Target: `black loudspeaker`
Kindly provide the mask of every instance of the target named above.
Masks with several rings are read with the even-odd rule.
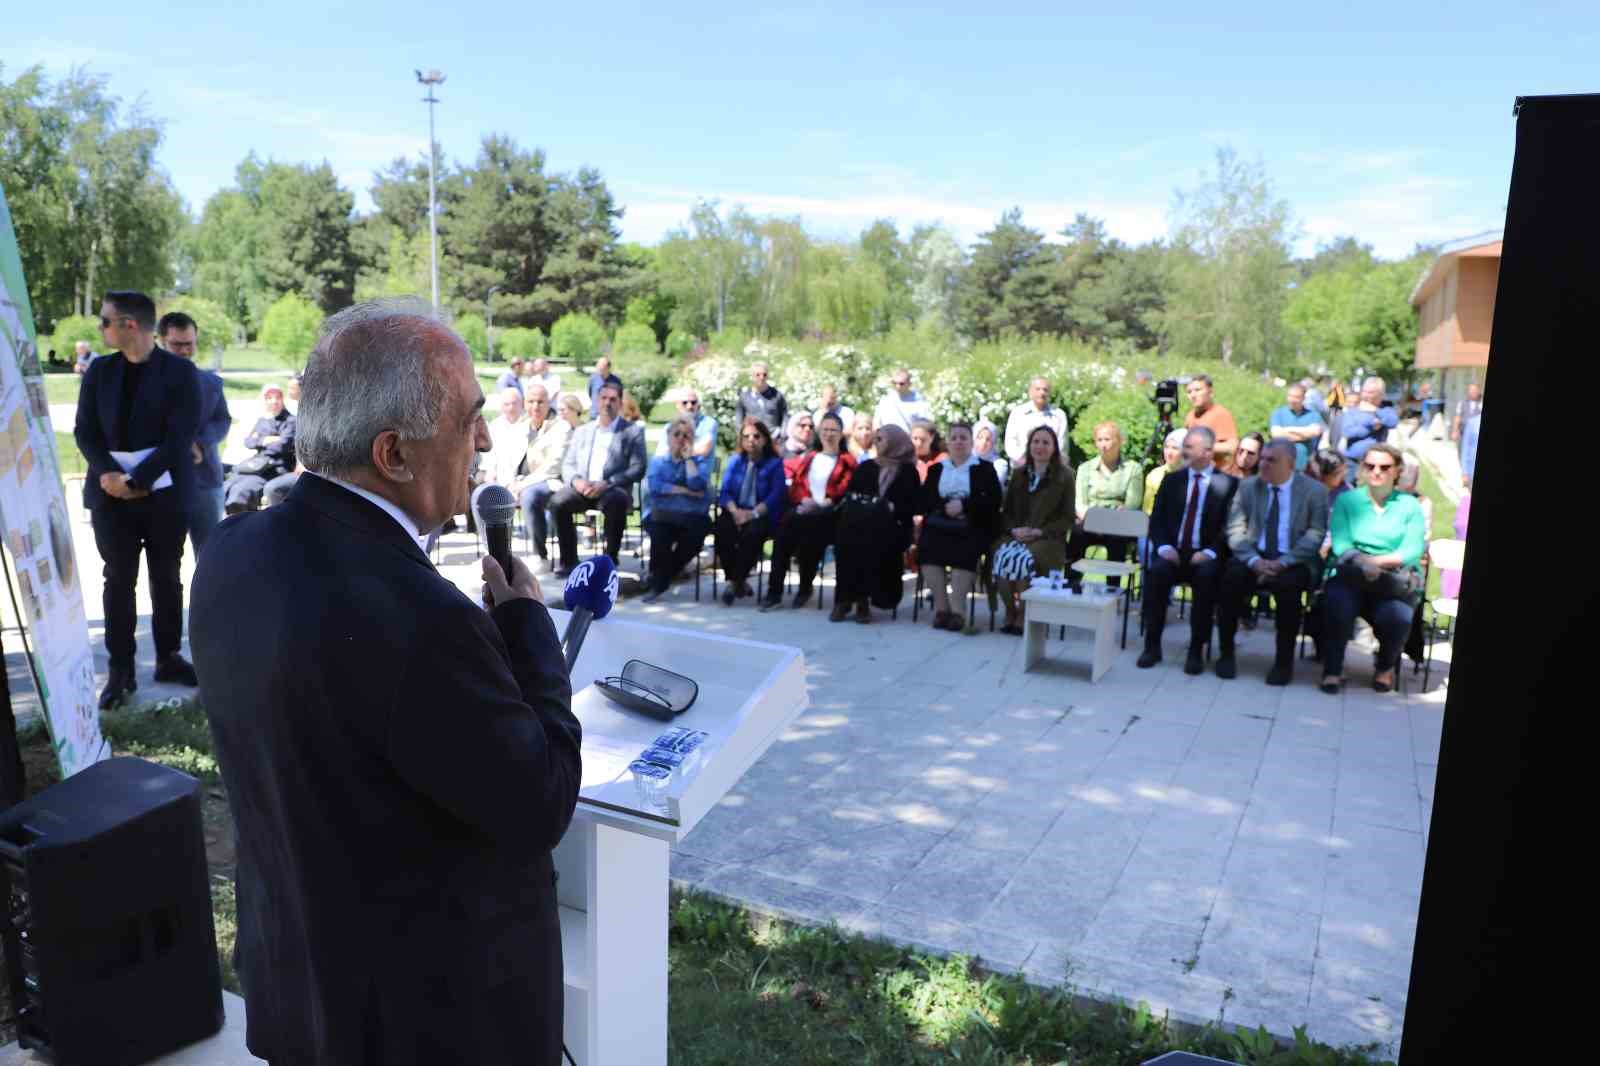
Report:
[[[198,781],[182,773],[144,760],[119,757],[96,764],[0,814],[0,873],[5,877],[9,907],[0,929],[21,1046],[44,1054],[59,1066],[134,1066],[216,1033],[225,1022],[211,905]]]

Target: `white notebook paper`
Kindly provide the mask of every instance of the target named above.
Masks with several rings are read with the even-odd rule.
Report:
[[[121,467],[124,472],[131,474],[143,460],[153,453],[156,449],[152,447],[136,451],[111,451],[110,455]],[[170,471],[161,475],[151,486],[152,492],[172,487],[173,481]]]

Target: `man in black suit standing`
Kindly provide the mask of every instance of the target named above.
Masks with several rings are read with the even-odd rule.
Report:
[[[100,313],[100,331],[110,354],[91,361],[81,383],[73,436],[88,465],[83,492],[104,569],[103,607],[109,677],[98,704],[103,710],[114,706],[137,688],[135,672],[136,586],[140,553],[146,557],[151,587],[152,627],[156,653],[155,680],[197,685],[195,670],[182,656],[183,598],[180,569],[196,472],[191,452],[200,425],[200,387],[194,365],[156,345],[154,302],[144,293],[116,290],[106,295]]]
[[[1263,447],[1256,476],[1246,479],[1233,497],[1226,531],[1231,555],[1223,574],[1218,622],[1220,649],[1215,671],[1222,679],[1236,676],[1235,640],[1240,618],[1258,587],[1272,592],[1276,605],[1276,643],[1274,663],[1266,678],[1267,685],[1287,685],[1292,678],[1295,645],[1302,614],[1302,594],[1314,585],[1314,575],[1322,564],[1320,549],[1328,527],[1329,507],[1326,489],[1311,478],[1295,473],[1296,446],[1287,438],[1273,438]]]
[[[1190,643],[1183,670],[1191,676],[1203,670],[1203,652],[1209,640],[1222,565],[1227,553],[1226,520],[1237,480],[1213,468],[1214,433],[1207,427],[1197,425],[1187,432],[1182,449],[1187,468],[1164,478],[1158,491],[1151,516],[1149,539],[1152,554],[1146,571],[1145,618],[1145,645],[1136,666],[1149,669],[1162,660],[1161,641],[1171,589],[1187,581],[1193,592]]]
[[[470,356],[464,342],[413,301],[355,305],[329,319],[304,371],[297,450],[304,471],[282,505],[225,519],[199,562],[193,597],[194,647],[218,758],[237,830],[238,970],[248,1009],[248,1049],[276,1066],[434,1066],[439,1063],[557,1066],[561,1055],[563,972],[552,851],[569,826],[579,791],[581,735],[557,634],[535,580],[519,559],[507,575],[486,555],[482,608],[437,573],[419,545],[450,516],[464,512],[471,459],[490,445]]]

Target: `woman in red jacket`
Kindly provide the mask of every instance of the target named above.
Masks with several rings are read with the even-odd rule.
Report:
[[[780,606],[791,555],[798,560],[800,587],[793,601],[794,608],[806,606],[812,595],[814,578],[824,550],[833,541],[836,503],[844,494],[857,464],[855,459],[841,448],[844,432],[842,422],[836,415],[826,414],[816,426],[820,450],[808,451],[795,460],[790,470],[789,503],[774,540],[771,577],[761,610],[770,610]]]

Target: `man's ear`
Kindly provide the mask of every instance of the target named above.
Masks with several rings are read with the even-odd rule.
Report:
[[[413,481],[415,475],[410,466],[410,458],[406,444],[395,431],[387,430],[374,437],[371,455],[374,467],[385,480],[397,483],[407,483]]]

